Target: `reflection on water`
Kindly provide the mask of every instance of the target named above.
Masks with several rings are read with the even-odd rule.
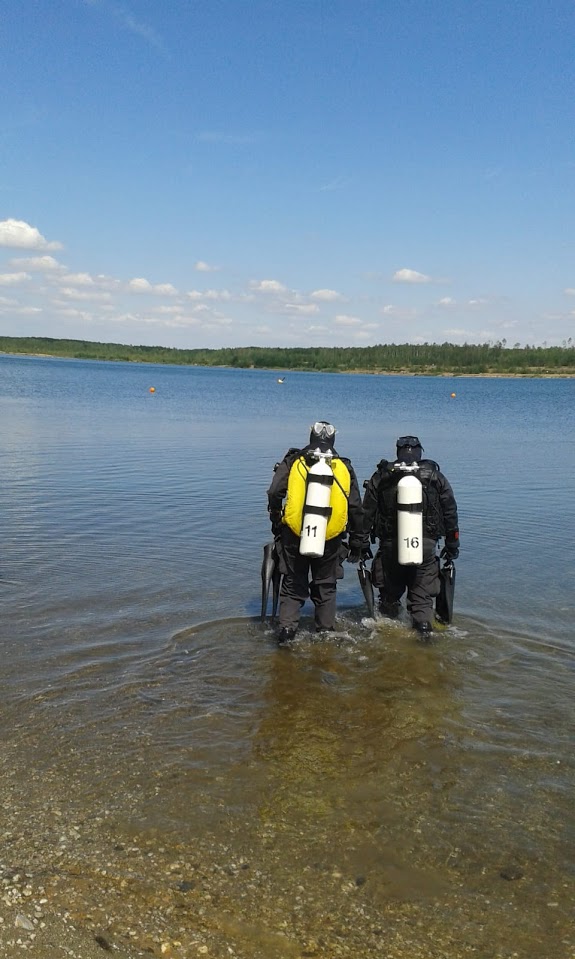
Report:
[[[450,380],[292,375],[273,393],[274,375],[256,371],[203,371],[0,358],[0,432],[1,614],[0,782],[5,874],[26,868],[33,889],[27,901],[70,913],[82,928],[101,930],[128,955],[196,956],[205,946],[215,957],[336,956],[438,957],[474,955],[499,959],[571,958],[573,879],[573,673],[572,519],[563,506],[574,491],[575,452],[567,448],[562,484],[536,463],[549,461],[548,424],[555,418],[573,426],[572,382],[460,381],[461,404],[448,404]],[[350,566],[341,587],[338,632],[326,643],[304,628],[290,649],[276,649],[272,629],[258,623],[261,549],[268,536],[265,494],[273,463],[320,414],[335,420],[361,481],[382,454],[362,411],[377,406],[388,411],[383,444],[415,427],[451,479],[461,504],[463,551],[458,566],[456,624],[422,647],[403,624],[365,620],[356,574]],[[521,455],[508,440],[522,434]],[[156,395],[148,393],[152,368]]]

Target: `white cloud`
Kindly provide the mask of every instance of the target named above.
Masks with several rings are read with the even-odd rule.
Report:
[[[227,289],[219,290],[210,289],[205,291],[204,296],[207,299],[211,300],[228,301],[232,299],[232,295]]]
[[[94,280],[90,274],[86,273],[69,273],[61,277],[61,281],[73,286],[94,286]]]
[[[9,260],[9,265],[27,270],[41,272],[48,272],[57,271],[65,269],[55,258],[49,255],[35,257],[17,257]]]
[[[149,322],[148,320],[136,314],[130,313],[120,313],[110,318],[115,323],[121,323],[144,322]],[[153,321],[157,323],[157,320]]]
[[[128,292],[138,293],[174,296],[178,294],[177,289],[171,284],[158,284],[154,285],[144,278],[134,278],[127,283]]]
[[[177,311],[174,315],[160,321],[153,318],[146,318],[145,322],[150,323],[154,323],[163,327],[176,329],[194,327],[207,330],[230,326],[233,322],[231,318],[225,316],[215,311],[204,305],[197,305],[192,310],[191,314],[187,314],[181,311]]]
[[[394,282],[408,283],[413,284],[420,284],[432,282],[431,277],[417,271],[408,268],[404,268],[395,272],[392,278]]]
[[[280,293],[287,292],[287,287],[278,281],[276,280],[262,280],[260,281],[250,281],[250,287],[251,289],[258,292],[269,293]]]
[[[206,328],[222,327],[229,326],[233,325],[233,321],[230,317],[219,314],[214,314],[209,323],[204,324]]]
[[[167,327],[165,328],[178,329],[192,327],[198,327],[201,325],[201,321],[198,317],[192,316],[187,316],[182,314],[178,314],[172,318],[165,321],[161,325]]]
[[[108,276],[104,274],[98,274],[94,277],[94,281],[99,288],[111,290],[118,290],[122,285],[118,279]]]
[[[10,312],[23,316],[36,315],[44,311],[39,307],[28,306],[20,306]]]
[[[144,278],[134,278],[128,282],[128,291],[136,293],[148,293],[152,291],[152,286],[148,280]]]
[[[334,319],[334,323],[338,325],[347,326],[353,326],[361,324],[361,319],[357,317],[344,314],[338,314]]]
[[[447,296],[442,298],[438,301],[438,305],[441,306],[451,306],[456,304],[456,300],[451,297]]]
[[[20,272],[16,273],[12,273],[0,274],[0,285],[5,286],[11,286],[18,285],[30,279],[29,273],[24,272]]]
[[[0,222],[0,246],[4,247],[22,249],[51,250],[62,249],[62,244],[56,241],[50,242],[45,239],[36,227],[31,226],[26,222],[13,219],[7,219]]]
[[[563,291],[566,295],[575,296],[575,288],[567,288]]]
[[[93,290],[84,290],[74,287],[64,287],[58,290],[58,294],[65,298],[78,300],[101,301],[106,301],[110,299],[110,293]]]
[[[394,304],[386,304],[381,310],[381,314],[386,317],[401,319],[407,319],[417,317],[417,311],[415,308],[401,307]]]
[[[314,315],[319,313],[319,307],[315,304],[304,304],[286,303],[283,307],[283,312],[294,315]]]
[[[314,291],[310,294],[311,298],[321,301],[326,302],[331,302],[341,300],[343,299],[342,295],[336,291],[329,289],[319,289]]]
[[[468,305],[473,306],[480,306],[485,305],[488,301],[484,298],[478,297],[480,298],[475,298],[471,299],[468,301]]]
[[[216,272],[220,270],[220,267],[213,265],[211,265],[204,261],[199,260],[194,264],[194,269],[199,272]]]
[[[205,291],[201,291],[193,290],[186,293],[187,298],[193,300],[228,301],[232,299],[232,294],[227,290],[221,290],[209,289]]]
[[[54,312],[59,315],[71,318],[76,318],[84,320],[92,320],[92,314],[72,307],[59,307],[54,309]]]

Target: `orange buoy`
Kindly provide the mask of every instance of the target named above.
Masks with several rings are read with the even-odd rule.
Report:
[[[453,392],[450,394],[452,398],[455,398],[456,397],[456,393],[454,392]]]
[[[155,389],[153,386],[149,388],[149,392],[151,393],[155,393]]]

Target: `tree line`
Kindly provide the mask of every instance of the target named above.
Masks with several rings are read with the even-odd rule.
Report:
[[[575,347],[571,338],[559,346],[522,346],[518,343],[511,347],[504,340],[493,343],[456,345],[451,343],[389,344],[361,347],[296,347],[290,348],[242,347],[214,349],[181,349],[158,346],[142,346],[45,337],[16,337],[0,336],[0,352],[12,354],[46,355],[66,358],[201,366],[327,372],[406,373],[426,375],[459,374],[545,375],[550,374],[575,375]]]

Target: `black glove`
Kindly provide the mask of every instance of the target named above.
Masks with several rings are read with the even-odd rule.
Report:
[[[270,518],[273,536],[276,537],[280,535],[282,526],[282,514],[281,510],[270,510]]]
[[[454,560],[458,558],[459,554],[459,531],[455,531],[447,534],[445,538],[445,544],[441,554],[442,558],[449,560]]]
[[[349,551],[346,560],[348,563],[355,564],[359,563],[363,557],[366,549],[369,549],[364,544],[363,540],[358,541],[351,539],[349,545]]]

